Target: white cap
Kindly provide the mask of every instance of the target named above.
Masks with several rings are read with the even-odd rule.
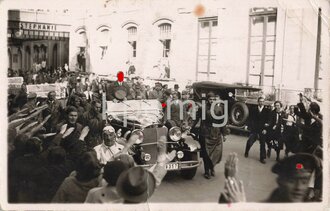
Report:
[[[111,133],[116,131],[115,130],[112,126],[107,126],[103,128],[103,132],[107,132],[106,131]]]

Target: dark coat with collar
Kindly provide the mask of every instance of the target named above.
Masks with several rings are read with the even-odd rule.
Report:
[[[270,110],[264,106],[261,112],[259,112],[258,107],[257,105],[256,107],[252,107],[252,108],[250,111],[248,126],[251,132],[254,133],[261,133],[262,130],[265,129],[265,124],[268,123],[269,123],[269,116]]]

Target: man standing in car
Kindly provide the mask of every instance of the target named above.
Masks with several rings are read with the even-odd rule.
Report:
[[[260,162],[264,164],[267,162],[265,161],[266,155],[266,150],[265,146],[266,140],[266,127],[268,127],[269,111],[270,113],[269,109],[265,108],[264,103],[264,97],[259,97],[258,100],[258,106],[255,108],[251,108],[251,113],[248,124],[248,127],[251,131],[248,139],[246,144],[245,153],[245,157],[248,157],[249,151],[252,146],[257,139],[259,139],[260,145]]]

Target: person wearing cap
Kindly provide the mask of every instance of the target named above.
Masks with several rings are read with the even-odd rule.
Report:
[[[114,128],[111,126],[107,126],[103,128],[102,139],[102,143],[94,147],[94,151],[96,152],[99,162],[104,166],[107,162],[115,160],[121,154],[127,154],[126,148],[130,146],[124,146],[118,143],[117,140],[117,135]],[[130,136],[130,140],[137,138],[135,136]],[[129,141],[128,145],[131,142]],[[131,141],[134,142],[135,144],[135,141]]]
[[[26,112],[28,113],[29,112],[36,108],[37,96],[38,95],[34,92],[30,92],[29,94],[28,92],[27,99],[27,103],[21,108],[24,109],[26,108],[27,110]]]
[[[174,91],[178,93],[178,99],[181,99],[181,94],[179,90],[179,86],[180,85],[176,84],[174,86]]]
[[[211,91],[207,95],[208,100],[205,108],[201,107],[197,112],[197,117],[192,126],[192,128],[201,120],[199,135],[199,141],[201,145],[201,155],[203,159],[205,174],[204,172],[204,177],[209,180],[211,176],[215,176],[214,166],[219,163],[221,159],[222,149],[223,135],[220,127],[214,127],[213,124],[219,124],[219,120],[215,120],[212,116],[211,109],[212,105],[216,99],[215,93]],[[220,106],[214,106],[214,114],[218,116],[223,115],[223,108]],[[203,119],[203,109],[205,109],[205,119]]]
[[[169,99],[170,103],[170,119],[166,120],[169,121],[171,121],[175,124],[172,126],[176,126],[181,127],[183,121],[184,120],[180,118],[180,111],[181,107],[180,104],[180,100],[178,98],[178,93],[176,92],[172,92],[172,98]],[[164,116],[165,115],[167,115],[167,108],[165,108]]]
[[[160,82],[156,82],[155,85],[155,86],[154,90],[151,91],[149,95],[149,99],[158,99],[160,102],[163,98],[163,96],[164,94],[162,90],[162,84]]]
[[[275,164],[272,168],[272,172],[278,175],[277,180],[278,187],[271,193],[270,197],[262,202],[275,203],[293,203],[306,202],[308,193],[309,184],[314,171],[316,178],[321,172],[321,162],[314,155],[306,153],[297,153],[297,154],[287,157],[280,161]],[[235,177],[229,177],[226,181],[225,186],[225,190],[223,194],[227,202],[246,202],[244,187],[242,181],[238,182]]]
[[[272,172],[278,175],[277,182],[279,187],[273,191],[267,202],[302,202],[306,201],[309,183],[312,176],[312,173],[319,174],[320,172],[321,163],[314,155],[305,153],[297,153],[296,155],[290,156],[275,164],[272,168]]]
[[[106,186],[94,188],[89,191],[86,198],[85,203],[118,203],[123,202],[123,200],[118,194],[116,188],[116,183],[121,173],[130,168],[129,167],[129,166],[124,163],[125,162],[117,160],[113,161],[107,162],[103,169],[103,179],[107,182]]]
[[[56,132],[56,125],[62,120],[65,118],[64,113],[65,115],[65,110],[63,106],[60,101],[56,99],[56,92],[54,91],[50,91],[48,94],[48,98],[44,104],[48,104],[48,108],[44,110],[42,114],[43,118],[44,118],[50,114],[51,114],[51,118],[49,120],[45,125],[46,131],[49,132]]]

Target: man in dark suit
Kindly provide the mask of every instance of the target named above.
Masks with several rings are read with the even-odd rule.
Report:
[[[280,150],[283,149],[282,130],[281,132],[283,125],[283,116],[281,109],[283,104],[279,101],[275,101],[274,104],[275,109],[270,112],[269,125],[267,132],[267,139],[268,147],[267,156],[270,157],[271,153],[271,148],[274,148],[276,152],[276,161],[279,161],[280,154]]]
[[[250,149],[256,140],[259,139],[260,145],[260,162],[264,164],[265,164],[266,152],[265,146],[266,138],[266,127],[268,127],[269,109],[265,108],[264,103],[264,97],[259,97],[258,100],[258,107],[254,108],[251,110],[251,114],[249,120],[248,126],[251,132],[249,138],[248,138],[245,150],[245,157],[248,157],[248,154]]]
[[[82,51],[77,55],[77,60],[79,69],[84,72],[86,71],[86,60],[85,53],[86,52]]]

